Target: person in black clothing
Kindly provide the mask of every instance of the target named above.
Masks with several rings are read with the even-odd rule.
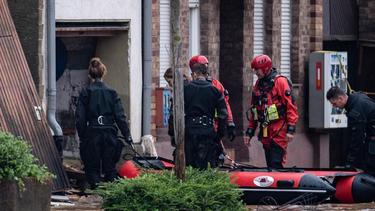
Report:
[[[216,145],[215,141],[223,138],[226,132],[227,117],[228,115],[223,94],[208,81],[206,80],[207,70],[207,65],[197,63],[193,66],[192,71],[193,81],[184,85],[184,98],[185,120],[185,152],[186,164],[196,168],[205,169],[207,168],[209,163],[211,167],[216,167],[217,161]],[[214,124],[215,112],[217,112],[218,126],[217,132],[215,131]]]
[[[327,97],[333,107],[344,109],[347,111],[348,123],[348,127],[350,131],[351,138],[345,164],[346,167],[353,167],[363,169],[367,173],[375,176],[375,101],[364,94],[359,92],[347,95],[344,90],[337,87],[333,87],[328,90],[326,98]]]
[[[123,144],[117,138],[117,133],[119,129],[127,142],[132,144],[132,140],[126,117],[119,97],[116,91],[108,87],[102,80],[107,71],[105,65],[101,62],[99,58],[94,58],[90,60],[89,69],[89,76],[92,82],[89,86],[80,93],[75,117],[77,130],[80,141],[80,155],[84,165],[84,169],[87,180],[91,188],[95,188],[101,180],[101,166],[105,182],[114,180],[117,176],[117,172],[115,166],[120,157]]]
[[[168,111],[169,109],[168,124],[168,135],[170,136],[171,146],[175,148],[176,146],[174,135],[173,116],[173,100],[172,96],[169,96],[169,104]],[[168,84],[168,85],[172,92],[173,92],[173,75],[172,68],[168,68],[165,72],[164,74],[164,78]],[[191,79],[187,74],[183,73],[183,81],[184,85],[188,83]],[[172,155],[173,159],[174,160],[175,160],[176,150],[177,149],[173,149]]]

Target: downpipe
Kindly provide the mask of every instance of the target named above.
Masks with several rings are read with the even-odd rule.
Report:
[[[142,20],[143,34],[142,47],[143,69],[143,79],[142,114],[142,128],[141,147],[144,154],[153,155],[157,156],[154,144],[154,139],[151,134],[151,108],[152,82],[151,78],[152,74],[152,51],[151,47],[152,43],[151,38],[152,40],[152,22],[152,0],[142,0]]]
[[[60,157],[62,157],[63,147],[62,148],[63,135],[62,130],[59,124],[56,119],[56,49],[55,20],[55,0],[46,0],[47,8],[47,56],[47,66],[48,70],[47,85],[47,120],[50,127],[52,129],[54,141],[58,151]]]

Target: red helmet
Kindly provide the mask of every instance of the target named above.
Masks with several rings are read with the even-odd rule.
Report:
[[[207,64],[209,63],[207,58],[205,56],[201,55],[197,55],[192,57],[191,58],[189,62],[189,66],[191,70],[192,69],[195,63],[196,65],[196,63],[203,64]]]
[[[267,76],[270,71],[272,67],[272,61],[269,56],[263,54],[254,57],[251,63],[251,68],[254,69],[261,69],[264,74]]]

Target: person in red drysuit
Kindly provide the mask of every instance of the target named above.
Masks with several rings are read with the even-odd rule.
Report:
[[[251,108],[252,114],[249,118],[249,125],[245,133],[247,137],[244,140],[245,144],[250,145],[250,139],[254,136],[256,128],[259,126],[259,132],[258,139],[262,142],[265,153],[266,162],[268,167],[273,168],[282,168],[286,161],[286,151],[289,142],[293,140],[298,118],[297,108],[292,95],[292,86],[290,81],[284,76],[278,74],[277,70],[272,67],[272,61],[268,55],[261,55],[254,57],[250,65],[258,78],[252,92]]]

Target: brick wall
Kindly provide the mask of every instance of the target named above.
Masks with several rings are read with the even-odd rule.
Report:
[[[315,51],[324,49],[323,48],[323,0],[310,0],[310,15],[311,19],[310,30],[310,52]]]
[[[181,47],[180,64],[179,63],[180,68],[183,68],[184,73],[189,75],[189,68],[188,63],[190,58],[189,57],[189,0],[180,0],[180,21],[181,39],[182,45]]]
[[[307,58],[310,51],[310,41],[309,37],[310,35],[309,29],[310,31],[310,23],[309,25],[310,17],[308,12],[309,10],[309,0],[301,0],[299,1],[292,1],[291,9],[292,15],[291,13],[292,23],[292,28],[291,35],[292,33],[291,48],[291,63],[292,67],[291,78],[294,83],[302,84],[304,82],[305,72],[305,63]]]
[[[323,4],[322,0],[302,0],[298,1],[291,1],[292,30],[291,32],[292,36],[291,45],[291,78],[294,85],[294,91],[297,98],[297,104],[300,117],[297,127],[297,131],[301,133],[305,132],[307,126],[306,117],[308,98],[308,79],[306,73],[307,72],[309,55],[312,51],[322,50],[323,34]]]
[[[264,53],[271,56],[272,57],[272,37],[273,29],[272,31],[273,25],[273,15],[269,15],[273,13],[273,0],[263,0],[264,8]]]
[[[291,10],[292,26],[291,53],[291,79],[294,85],[294,91],[297,98],[297,105],[299,109],[300,120],[299,121],[297,127],[298,132],[303,132],[305,129],[305,115],[307,107],[307,96],[305,90],[309,89],[308,88],[306,75],[308,59],[310,51],[310,9],[310,0],[301,0],[299,1],[292,1]]]
[[[171,19],[171,31],[172,35],[171,39],[175,39],[177,38],[173,38],[173,31],[175,27],[176,29],[174,30],[179,30],[180,33],[175,35],[177,36],[181,36],[176,39],[179,39],[181,45],[179,49],[171,49],[171,51],[175,51],[176,55],[178,55],[177,68],[180,68],[186,74],[190,75],[191,74],[187,74],[190,72],[188,68],[189,56],[189,4],[188,6],[189,1],[187,0],[182,0],[177,3],[175,1],[171,1],[171,14],[173,17],[173,5],[179,5],[179,14],[177,18],[178,18],[176,26],[174,26],[174,21],[172,16]],[[179,53],[176,52],[179,51]]]
[[[253,155],[252,151],[249,154],[249,148],[243,144],[242,137],[243,131],[245,131],[248,126],[248,121],[246,116],[246,112],[250,104],[252,85],[253,84],[252,77],[253,74],[251,70],[251,61],[253,57],[253,12],[254,6],[252,0],[245,0],[243,7],[243,43],[242,58],[243,62],[242,67],[242,92],[240,96],[241,98],[240,104],[241,108],[241,113],[239,113],[239,120],[236,122],[238,130],[237,131],[238,136],[235,141],[235,146],[236,152],[235,159],[243,161],[252,161],[251,155]]]
[[[220,1],[214,0],[200,0],[200,15],[201,13],[200,19],[201,25],[200,23],[201,39],[200,44],[201,50],[201,54],[207,56],[209,61],[209,66],[210,72],[213,77],[218,78],[219,76],[219,67],[220,45],[220,38],[219,34],[220,26]]]
[[[274,0],[272,5],[273,13],[272,11],[273,16],[272,31],[272,56],[271,58],[276,62],[273,62],[273,66],[278,69],[280,69],[281,53],[281,5],[281,0]]]
[[[152,0],[152,89],[151,110],[151,133],[154,137],[156,134],[156,89],[159,85],[160,61],[160,19],[159,0]]]
[[[281,35],[280,37],[281,31],[281,0],[265,0],[264,3],[264,19],[265,23],[264,49],[264,53],[270,56],[273,62],[273,66],[278,69],[280,68],[280,53]]]
[[[8,3],[11,14],[16,27],[17,32],[21,42],[23,50],[25,54],[32,76],[38,92],[39,96],[42,97],[44,91],[42,74],[43,64],[43,51],[42,47],[43,31],[42,19],[43,15],[43,11],[44,7],[43,0],[31,1],[25,1],[9,0]]]
[[[371,0],[360,0],[359,3],[359,40],[364,41],[375,41],[375,1]]]
[[[253,57],[253,27],[254,29],[253,22],[253,12],[254,6],[252,0],[244,0],[244,15],[243,20],[244,18],[243,33],[244,40],[243,47],[243,81],[242,106],[244,111],[246,111],[249,107],[251,96],[250,94],[251,92],[253,81],[253,74],[251,68],[251,61]],[[240,132],[246,129],[248,125],[248,122],[246,116],[246,112],[243,112],[241,117],[242,119],[241,124],[237,125],[239,126]]]

